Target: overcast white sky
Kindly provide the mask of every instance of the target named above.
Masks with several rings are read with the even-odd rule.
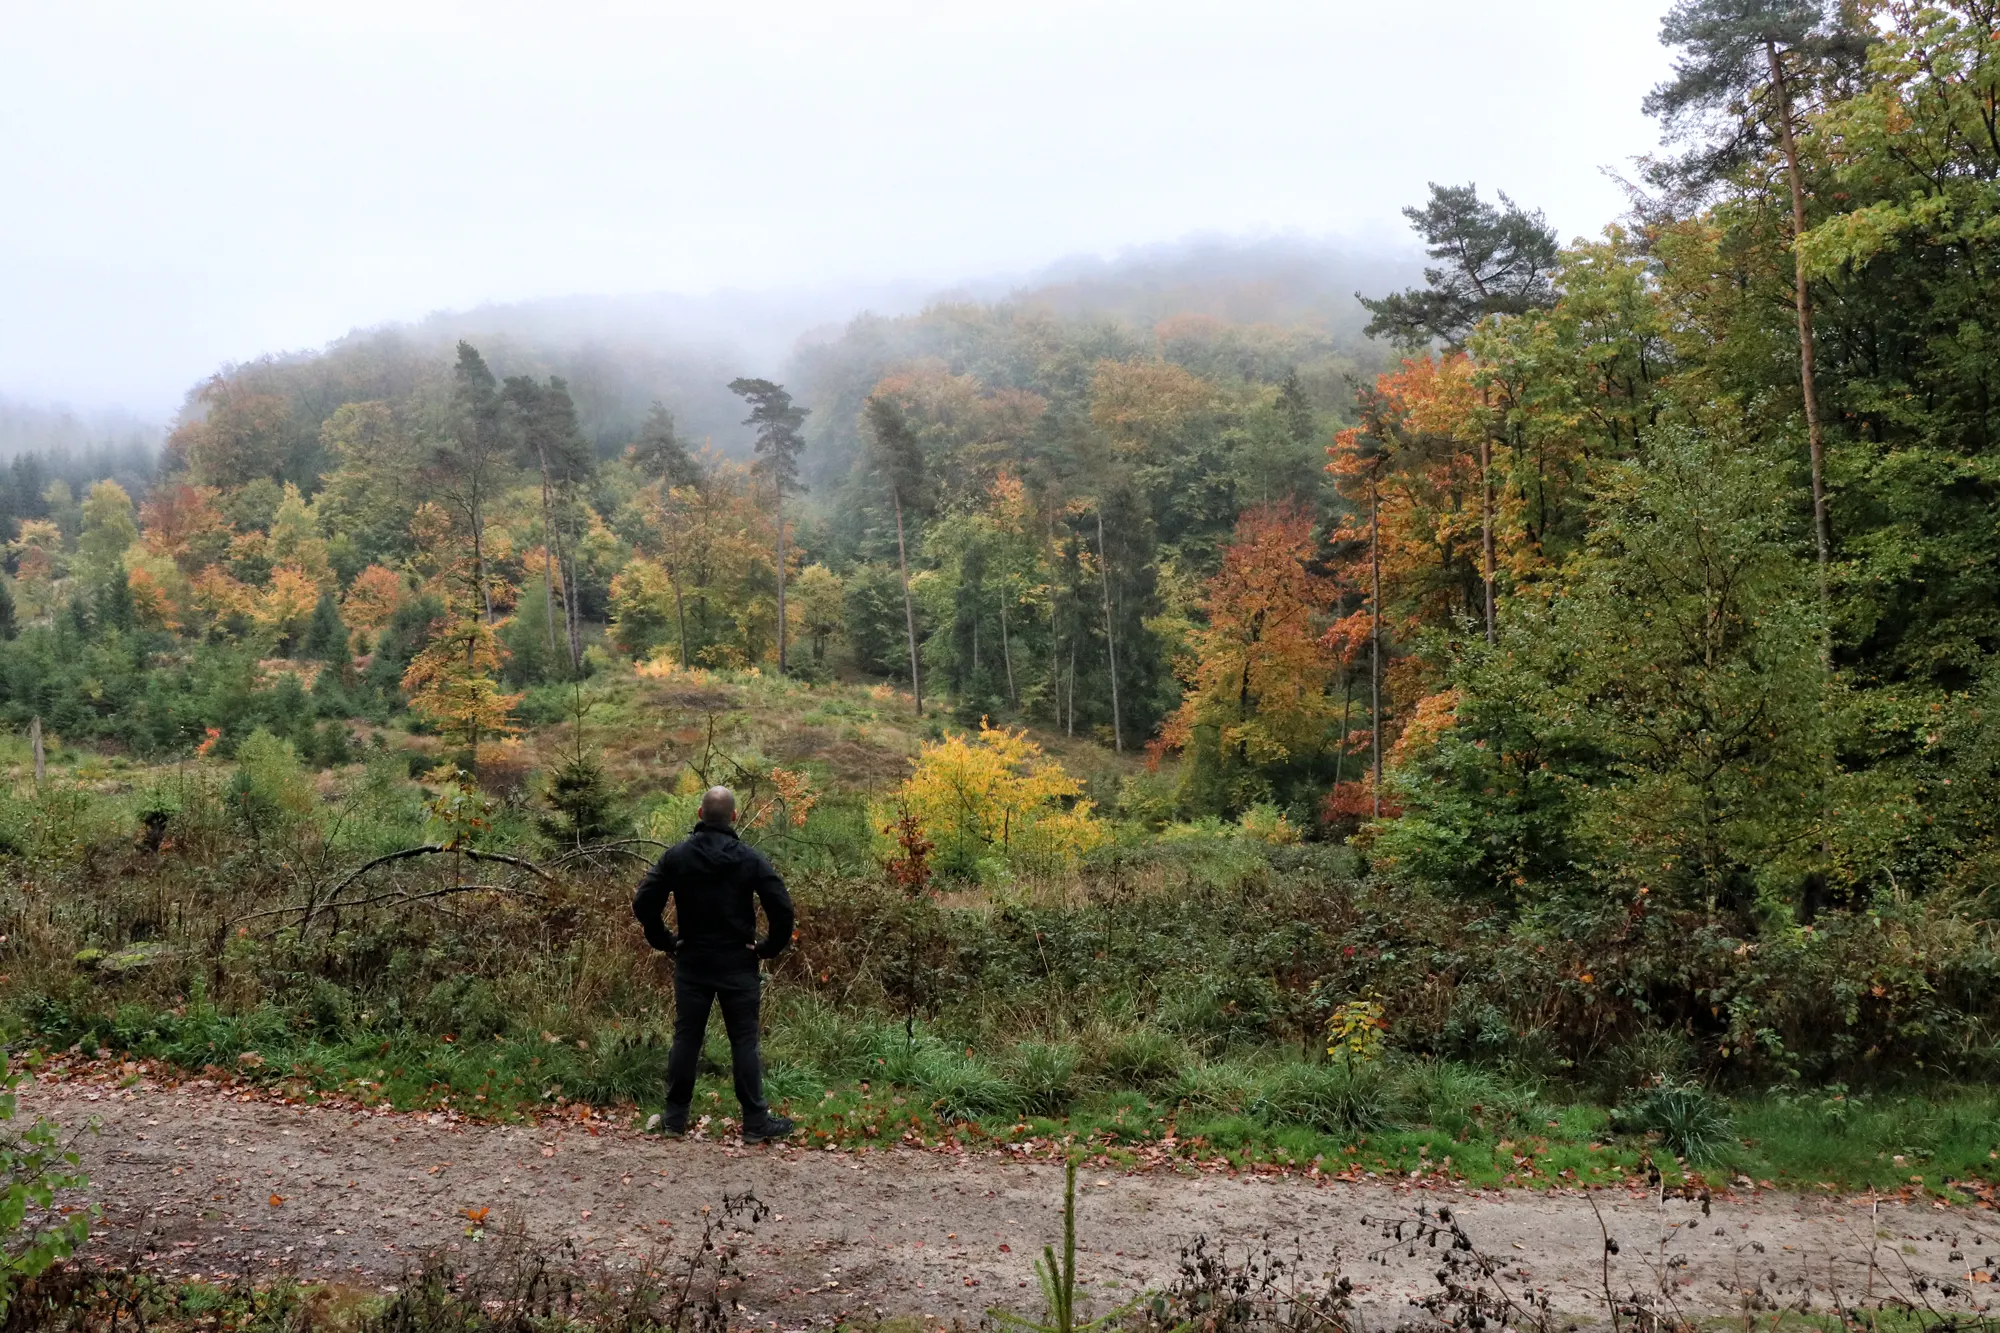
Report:
[[[733,0],[704,3],[181,0],[0,0],[0,395],[167,414],[190,382],[228,360],[325,343],[354,327],[485,302],[579,292],[712,291],[913,279],[946,283],[1201,233],[1343,235],[1402,243],[1398,207],[1423,197],[1427,181],[1475,181],[1544,208],[1565,237],[1598,231],[1623,205],[1601,167],[1623,167],[1657,137],[1637,104],[1668,63],[1655,38],[1666,0]]]

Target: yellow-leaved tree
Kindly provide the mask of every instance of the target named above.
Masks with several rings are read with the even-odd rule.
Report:
[[[514,730],[511,712],[522,696],[503,693],[497,681],[503,653],[493,626],[484,617],[485,596],[491,591],[482,585],[470,541],[441,507],[428,502],[419,507],[410,527],[417,550],[415,563],[427,589],[441,597],[446,612],[431,626],[431,637],[410,663],[402,679],[411,711],[463,749],[467,768],[476,773],[481,739],[506,735]]]
[[[912,814],[936,849],[935,865],[941,872],[975,877],[1002,866],[1050,873],[1073,867],[1081,856],[1109,840],[1109,830],[1093,814],[1093,803],[1082,796],[1082,785],[1029,739],[1025,729],[992,728],[983,718],[977,736],[950,732],[940,741],[923,745],[912,772],[878,823],[888,823],[888,810],[899,806]]]

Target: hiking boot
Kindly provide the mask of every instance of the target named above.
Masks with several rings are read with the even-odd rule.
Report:
[[[782,1116],[768,1114],[758,1126],[746,1126],[742,1133],[742,1141],[747,1144],[752,1144],[783,1139],[790,1135],[795,1127],[793,1121]]]
[[[686,1113],[675,1115],[671,1111],[652,1115],[647,1122],[645,1132],[658,1134],[671,1139],[685,1136],[687,1126]]]

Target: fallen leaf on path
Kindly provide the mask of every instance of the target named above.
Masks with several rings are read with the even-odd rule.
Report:
[[[275,1208],[280,1206],[286,1201],[283,1197],[273,1192],[269,1197],[268,1202],[271,1207]]]

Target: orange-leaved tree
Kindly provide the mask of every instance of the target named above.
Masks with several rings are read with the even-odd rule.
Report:
[[[1191,653],[1176,665],[1186,688],[1181,706],[1162,724],[1161,743],[1188,756],[1183,799],[1212,813],[1287,793],[1283,788],[1311,779],[1339,741],[1340,702],[1332,690],[1342,660],[1325,636],[1326,618],[1335,605],[1338,584],[1315,567],[1316,543],[1311,513],[1293,501],[1246,510],[1241,516],[1219,572],[1208,581],[1198,607],[1206,622],[1192,629]]]
[[[1364,605],[1333,629],[1332,643],[1366,646],[1371,678],[1372,808],[1378,813],[1383,746],[1391,743],[1391,700],[1420,698],[1433,688],[1419,659],[1395,653],[1423,626],[1449,626],[1456,615],[1485,616],[1484,543],[1492,521],[1479,449],[1490,425],[1472,363],[1461,353],[1409,359],[1361,395],[1361,423],[1336,435],[1327,469],[1351,509],[1331,535],[1335,544],[1352,552],[1341,574],[1343,583],[1364,590]]]

